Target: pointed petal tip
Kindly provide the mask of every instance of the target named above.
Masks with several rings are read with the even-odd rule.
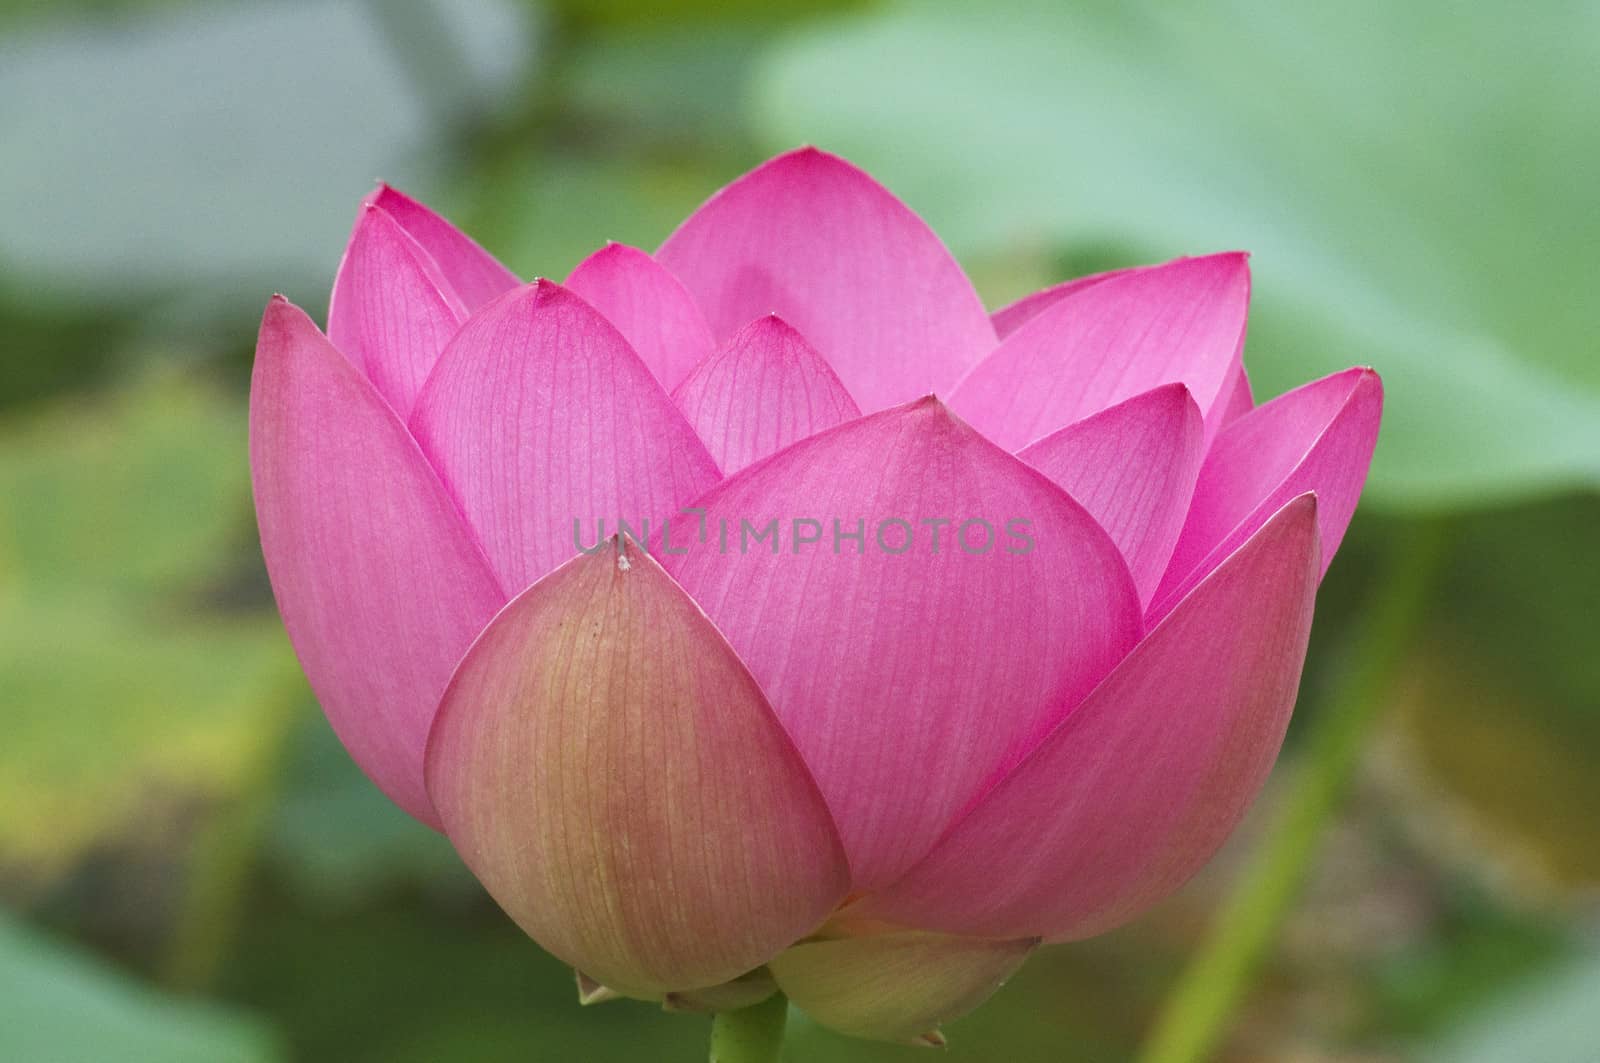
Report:
[[[501,295],[499,302],[507,304],[527,304],[528,308],[536,308],[566,298],[577,298],[571,291],[557,281],[540,276],[510,289]]]
[[[421,205],[419,201],[401,191],[386,180],[380,178],[375,180],[375,186],[362,201],[363,207],[387,210],[396,205]]]
[[[286,332],[308,326],[315,330],[315,324],[306,312],[282,293],[274,293],[265,305],[258,335],[258,345],[268,332]]]
[[[816,172],[829,170],[863,178],[887,192],[888,188],[867,170],[844,156],[812,144],[803,144],[786,152],[774,156],[751,171],[746,176],[760,172],[795,170]]]
[[[1198,415],[1199,405],[1190,388],[1181,381],[1174,381],[1154,387],[1143,395],[1158,397],[1159,401],[1175,406],[1188,405],[1193,406]],[[1132,402],[1143,397],[1138,395],[1123,401],[1125,403]]]
[[[913,1039],[910,1043],[915,1046],[942,1049],[948,1047],[948,1041],[939,1029],[933,1029]]]
[[[621,999],[620,994],[580,971],[575,969],[574,973],[580,1006],[590,1006]]]
[[[613,259],[649,258],[648,253],[633,245],[607,238],[603,244],[590,253],[575,266],[569,275],[569,283],[571,278],[579,275],[586,269]]]
[[[972,426],[935,393],[929,392],[921,397],[883,411],[888,416],[898,416],[915,429],[924,432],[956,438],[974,438],[993,445],[985,436]]]
[[[835,154],[827,151],[814,144],[805,142],[790,150],[775,157],[774,162],[778,159],[817,159],[832,160],[841,158]]]
[[[1203,264],[1234,272],[1242,273],[1248,277],[1250,270],[1251,253],[1243,250],[1229,250],[1187,257],[1178,261],[1186,261],[1198,265]]]
[[[734,346],[749,342],[765,333],[770,333],[803,340],[804,336],[787,321],[776,310],[770,310],[752,319],[726,346]]]

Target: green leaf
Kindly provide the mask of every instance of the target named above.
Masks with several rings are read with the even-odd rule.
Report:
[[[1600,954],[1581,958],[1552,973],[1533,978],[1485,1007],[1474,1010],[1472,1017],[1416,1055],[1420,1063],[1500,1063],[1511,1059],[1523,1063],[1567,1063],[1594,1058],[1594,1004],[1600,997]]]
[[[46,881],[107,836],[158,835],[165,817],[190,802],[225,801],[256,777],[304,688],[265,590],[239,579],[258,565],[250,524],[242,406],[194,383],[163,377],[143,381],[115,399],[50,407],[0,432],[0,690],[6,691],[6,734],[0,745],[0,866],[25,881]]]
[[[139,985],[87,957],[56,944],[0,913],[0,1058],[35,1063],[95,1063],[113,1059],[121,1063],[271,1063],[284,1058],[278,1039],[256,1022],[208,1003],[167,997]]]
[[[1599,27],[1593,5],[1562,3],[1539,6],[1358,3],[1307,7],[1248,0],[1198,7],[1144,3],[1046,6],[1018,0],[996,6],[910,5],[800,33],[771,56],[758,87],[757,117],[775,147],[811,140],[850,156],[899,190],[963,253],[1121,244],[1147,259],[1240,246],[1255,252],[1258,311],[1247,359],[1265,396],[1346,364],[1373,364],[1385,375],[1389,403],[1370,489],[1372,501],[1397,509],[1450,508],[1600,483],[1600,309],[1591,276],[1600,227],[1591,185],[1600,157],[1590,103],[1600,91],[1600,70],[1588,45]]]
[[[356,766],[320,714],[306,719],[292,747],[282,780],[282,792],[269,825],[265,855],[275,874],[299,895],[320,906],[349,910],[373,895],[402,886],[421,886],[433,894],[475,898],[482,891],[444,836],[422,825],[394,805]]]
[[[0,98],[14,103],[0,110],[0,202],[27,206],[0,213],[0,263],[26,269],[36,289],[109,298],[152,288],[247,290],[330,276],[360,199],[380,176],[414,186],[437,176],[465,106],[502,98],[523,73],[531,33],[526,13],[502,0],[453,3],[441,30],[426,4],[367,4],[357,0],[327,2],[187,6],[114,28],[87,21],[27,30],[0,41]],[[441,76],[429,57],[460,54],[461,63]]]

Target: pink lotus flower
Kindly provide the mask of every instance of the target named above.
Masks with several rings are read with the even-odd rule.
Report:
[[[1117,926],[1182,885],[1227,837],[1273,765],[1296,695],[1317,587],[1353,513],[1378,431],[1382,387],[1372,370],[1352,368],[1255,407],[1241,362],[1250,282],[1245,254],[1219,254],[1073,280],[989,315],[939,238],[891,194],[842,159],[808,148],[776,158],[716,194],[653,254],[609,243],[560,283],[520,281],[439,216],[385,186],[365,202],[335,283],[326,338],[302,311],[274,297],[262,322],[252,388],[251,456],[263,551],[292,643],[335,731],[367,774],[408,813],[445,833],[497,901],[541,945],[582,972],[592,997],[610,992],[711,1009],[745,1004],[780,988],[822,1023],[862,1036],[915,1040],[984,998],[1038,942],[1079,939]],[[602,519],[651,529],[594,551]]]

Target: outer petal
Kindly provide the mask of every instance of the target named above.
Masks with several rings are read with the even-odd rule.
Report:
[[[1131,648],[1140,630],[1136,592],[1115,546],[1087,513],[1043,476],[997,449],[931,398],[844,425],[790,447],[724,482],[696,503],[705,510],[706,541],[695,544],[688,522],[674,522],[672,539],[682,554],[662,559],[748,663],[811,767],[838,822],[860,888],[884,886],[923,854],[954,814],[997,772],[1016,761]]]
[[[702,312],[683,284],[647,253],[626,245],[610,242],[580,263],[567,279],[566,287],[589,302],[621,332],[665,389],[670,391],[679,385],[700,362],[714,353],[716,342]]]
[[[553,282],[540,281],[506,295],[470,319],[447,349],[419,398],[410,425],[480,536],[503,586],[521,589],[603,535],[599,522],[617,530],[619,520],[646,539],[643,523],[660,521],[720,478],[714,462],[672,402],[618,332],[587,303]]]
[[[520,284],[519,279],[474,241],[433,211],[386,184],[382,184],[368,198],[368,203],[379,207],[392,216],[430,255],[457,298],[470,311],[474,311],[494,298]]]
[[[817,788],[749,673],[713,626],[653,560],[636,548],[614,542],[614,548],[573,559],[508,604],[466,656],[443,699],[427,752],[427,783],[448,834],[469,867],[514,920],[549,951],[611,989],[640,996],[723,983],[748,971],[817,926],[843,897],[850,879],[841,847]]]
[[[439,355],[467,314],[427,252],[385,211],[369,203],[363,207],[335,281],[328,319],[328,338],[366,373],[378,390],[404,419]]]
[[[1244,416],[1216,439],[1202,467],[1191,510],[1156,598],[1154,616],[1162,615],[1193,585],[1234,550],[1289,499],[1311,490],[1318,494],[1323,573],[1333,558],[1355,509],[1373,453],[1382,412],[1382,384],[1374,370],[1357,368],[1334,374],[1278,397]]]
[[[251,389],[250,448],[256,510],[267,567],[289,637],[330,722],[357,763],[399,806],[426,823],[438,825],[423,785],[422,758],[427,730],[452,669],[472,639],[505,600],[482,555],[439,481],[391,408],[299,309],[277,296],[268,306],[262,322]]]
[[[940,1044],[927,1036],[944,1023],[961,1017],[988,999],[1023,963],[1038,939],[998,941],[950,936],[920,931],[899,931],[869,936],[810,941],[789,948],[771,961],[770,967],[779,986],[792,1001],[822,1025],[853,1036],[903,1043]]]
[[[1204,430],[1199,409],[1182,384],[1169,384],[1135,397],[1055,433],[1023,450],[1018,456],[1048,476],[1084,506],[1108,532],[1126,559],[1143,603],[1148,604],[1165,569],[1187,513],[1204,451]]]
[[[1000,444],[1013,450],[1133,395],[1168,382],[1185,383],[1205,416],[1209,435],[1220,418],[1223,387],[1231,382],[1240,358],[1249,301],[1249,270],[1245,254],[1231,253],[1175,261],[1162,266],[1127,271],[1072,292],[1016,330],[958,385],[951,398],[951,407]]]
[[[724,341],[756,316],[775,312],[795,326],[829,361],[861,407],[870,412],[933,391],[946,389],[997,342],[993,330],[972,286],[936,235],[898,199],[860,170],[840,158],[805,147],[772,160],[717,193],[669,237],[656,256],[683,281],[700,302],[718,339]]]
[[[799,440],[861,415],[858,407],[828,365],[793,328],[773,314],[751,321],[720,353],[701,364],[674,394],[674,399],[724,472],[732,473]]]
[[[885,893],[864,900],[861,914],[995,938],[1036,933],[1051,939],[1076,939],[1109,930],[1174,890],[1204,864],[1233,828],[1271,769],[1293,706],[1310,627],[1318,561],[1315,498],[1305,495],[1289,503],[1189,596],[1024,763],[981,800],[917,867]]]
[[[992,313],[991,321],[999,338],[1003,340],[1041,312],[1053,306],[1067,296],[1108,279],[1143,267],[1134,267],[1130,269],[1107,271],[1074,278],[1032,293]]]

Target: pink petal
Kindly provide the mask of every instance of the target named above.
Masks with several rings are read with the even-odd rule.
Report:
[[[847,161],[811,147],[776,157],[717,193],[669,237],[656,256],[695,294],[719,340],[726,340],[756,316],[775,312],[796,327],[826,357],[862,409],[870,412],[949,386],[997,342],[993,330],[971,283],[934,233],[894,195]]]
[[[715,463],[667,395],[617,330],[581,299],[551,281],[541,281],[510,293],[472,317],[444,353],[418,400],[410,426],[478,533],[503,587],[523,588],[623,522],[644,542],[648,530],[720,479]]]
[[[1224,401],[1219,428],[1224,428],[1249,412],[1256,407],[1248,374],[1241,363],[1235,381],[1225,389],[1227,397]]]
[[[1109,406],[1164,383],[1180,382],[1186,385],[1206,418],[1209,439],[1219,418],[1223,385],[1230,384],[1242,350],[1250,287],[1247,255],[1232,253],[1173,261],[1165,265],[1123,272],[1072,292],[1016,330],[957,386],[951,398],[952,408],[1001,445],[1014,450]]]
[[[1132,270],[1111,270],[1071,279],[1032,293],[992,313],[991,321],[999,338],[1003,340],[1041,312],[1053,306],[1068,295]]]
[[[788,998],[820,1024],[847,1035],[900,1043],[939,1044],[925,1039],[945,1023],[963,1016],[988,999],[1021,965],[1037,944],[1037,939],[998,941],[913,931],[894,932],[810,941],[790,947],[770,962],[771,972]]]
[[[1374,449],[1381,417],[1383,397],[1381,379],[1372,369],[1355,368],[1334,374],[1273,399],[1240,419],[1216,438],[1202,467],[1189,514],[1160,587],[1152,615],[1158,617],[1290,499],[1309,490],[1317,492],[1323,573],[1333,558],[1356,507]]]
[[[615,542],[596,554],[574,558],[508,604],[468,653],[445,695],[427,750],[427,783],[448,834],[467,865],[514,920],[550,952],[616,992],[640,996],[720,984],[749,971],[816,927],[844,896],[850,879],[842,850],[816,786],[753,679],[715,628],[654,561],[635,547]]]
[[[724,472],[732,473],[799,440],[860,416],[858,407],[828,365],[794,329],[774,314],[757,318],[736,335],[720,353],[702,363],[674,394],[674,399]]]
[[[432,257],[457,298],[469,312],[474,311],[499,295],[519,285],[520,280],[473,240],[426,206],[385,184],[381,184],[368,198],[368,203],[379,207],[392,216]]]
[[[682,283],[645,252],[626,245],[610,242],[580,263],[569,276],[565,286],[591,304],[621,332],[665,389],[670,391],[679,385],[701,361],[713,354],[717,346],[702,312]]]
[[[672,523],[672,550],[662,561],[707,612],[751,668],[813,771],[841,830],[859,888],[885,885],[918,858],[953,816],[996,773],[1019,758],[1128,651],[1140,632],[1136,592],[1116,547],[1086,512],[1041,475],[995,447],[930,398],[864,418],[802,441],[735,475],[695,503],[704,509],[705,541],[694,541],[693,520]]]
[[[432,259],[383,209],[370,204],[364,206],[338,271],[329,310],[328,339],[362,369],[402,418],[408,415],[416,395],[444,347],[467,314]]]
[[[1018,456],[1045,474],[1087,509],[1113,539],[1127,561],[1142,602],[1148,603],[1162,576],[1187,514],[1204,451],[1204,433],[1200,411],[1182,384],[1168,384],[1139,395],[1066,428],[1024,449]]]
[[[428,824],[438,825],[423,785],[422,758],[427,729],[452,670],[467,646],[504,600],[482,554],[423,455],[389,405],[298,309],[279,296],[269,303],[262,321],[251,388],[250,450],[256,509],[264,556],[289,637],[329,721],[358,764],[399,806]]]
[[[1117,926],[1177,888],[1207,861],[1237,823],[1271,768],[1292,710],[1311,623],[1318,558],[1315,497],[1303,496],[1289,503],[1178,606],[1026,761],[982,799],[917,867],[887,891],[861,902],[861,918],[883,918],[953,932],[996,937],[1042,935],[1055,941],[1087,937]]]

